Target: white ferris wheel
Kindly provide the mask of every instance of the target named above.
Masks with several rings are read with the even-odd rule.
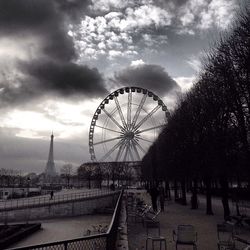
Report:
[[[89,150],[92,161],[97,161],[101,162],[106,161],[116,161],[121,162],[140,161],[159,133],[161,128],[165,125],[169,114],[167,107],[159,97],[151,91],[138,87],[123,87],[109,94],[99,105],[94,114],[90,125],[89,136]]]

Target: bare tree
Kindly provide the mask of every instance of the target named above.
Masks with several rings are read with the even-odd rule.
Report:
[[[91,163],[87,163],[82,165],[77,169],[77,174],[79,178],[83,180],[87,180],[88,182],[88,188],[91,189],[91,181],[93,177],[93,169],[94,171],[93,164]]]
[[[68,164],[63,165],[61,169],[61,177],[66,179],[67,183],[67,187],[69,188],[70,180],[73,174],[73,165],[68,163]]]

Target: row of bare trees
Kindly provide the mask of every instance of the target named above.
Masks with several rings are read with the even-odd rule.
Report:
[[[87,185],[88,188],[91,188],[93,186],[101,188],[104,180],[106,185],[110,187],[110,184],[114,184],[115,182],[119,185],[123,183],[129,186],[133,178],[133,167],[126,164],[120,163],[103,162],[101,163],[98,162],[94,163],[90,162],[83,164],[75,170],[72,164],[66,164],[62,166],[60,173],[60,177],[65,180],[67,187],[73,186],[77,184],[78,185]]]
[[[21,171],[16,170],[12,169],[8,169],[2,168],[0,170],[0,186],[11,186],[23,184],[24,180],[24,176],[23,178]]]
[[[187,186],[193,191],[193,208],[197,207],[197,188],[198,184],[206,188],[207,202],[207,214],[213,214],[211,195],[211,186],[219,186],[224,210],[224,217],[228,218],[230,214],[228,203],[228,180],[237,182],[239,186],[244,182],[250,183],[250,112],[250,10],[244,10],[240,14],[231,31],[221,37],[203,61],[203,66],[196,84],[179,102],[178,106],[172,114],[166,126],[155,143],[151,147],[143,160],[143,177],[148,180],[171,180],[176,185],[180,183],[184,205],[186,203],[185,190]]]
[[[94,181],[98,183],[98,187],[101,188],[101,186],[104,179],[107,183],[105,184],[108,186],[115,183],[116,181],[118,185],[125,182],[127,184],[125,185],[130,185],[131,180],[132,182],[133,174],[133,168],[130,166],[117,162],[118,163],[103,162],[101,163],[86,163],[80,166],[77,170],[77,174],[80,179],[89,181],[88,182],[88,187],[91,188],[91,181]]]

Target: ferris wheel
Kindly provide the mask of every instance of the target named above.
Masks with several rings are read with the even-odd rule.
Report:
[[[166,124],[167,119],[169,116],[169,112],[166,106],[160,98],[151,91],[138,87],[123,87],[109,94],[99,105],[94,114],[90,125],[89,136],[89,148],[90,156],[92,161],[140,161],[159,133],[161,128]]]

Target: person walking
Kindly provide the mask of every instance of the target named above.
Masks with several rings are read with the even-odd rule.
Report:
[[[152,203],[152,205],[154,212],[157,212],[157,200],[159,193],[158,189],[157,188],[155,184],[150,190],[150,194]]]
[[[53,189],[50,193],[50,199],[52,200],[54,196],[54,194]]]

